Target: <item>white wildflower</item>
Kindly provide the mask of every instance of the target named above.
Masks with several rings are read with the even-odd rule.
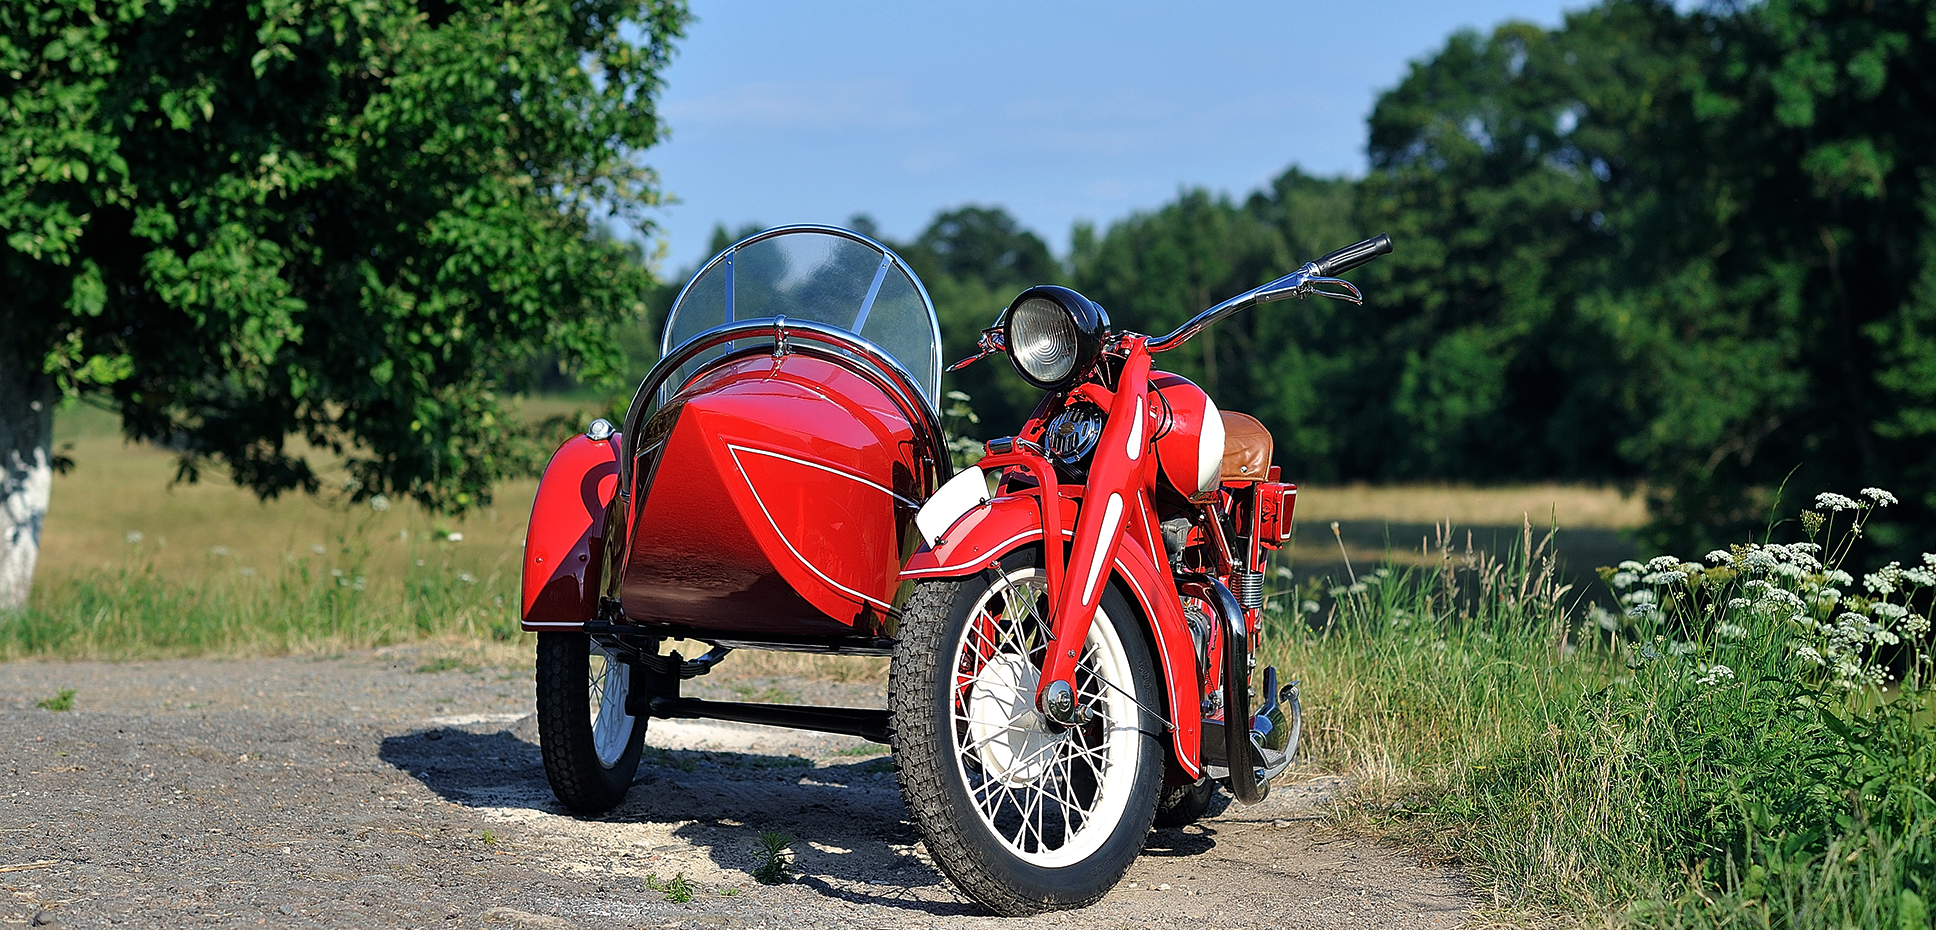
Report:
[[[1803,576],[1804,570],[1802,567],[1791,563],[1785,563],[1777,565],[1773,570],[1773,573],[1781,577],[1791,579],[1797,579]]]
[[[1864,585],[1870,592],[1878,594],[1886,594],[1893,593],[1900,584],[1901,576],[1901,567],[1899,562],[1891,562],[1890,564],[1864,577]]]
[[[1878,507],[1886,507],[1898,503],[1897,498],[1891,493],[1880,488],[1870,487],[1861,490],[1860,494],[1870,500]]]
[[[1870,605],[1869,611],[1874,616],[1887,620],[1900,620],[1908,616],[1909,611],[1905,606],[1886,602],[1878,602]]]
[[[254,577],[257,571],[253,566],[244,566],[237,569],[238,574],[244,577]]]
[[[465,536],[460,532],[449,532],[445,538],[450,542],[461,542]]]
[[[1824,580],[1831,584],[1843,585],[1845,586],[1853,583],[1853,577],[1845,571],[1840,569],[1832,569],[1824,574]]]
[[[369,505],[374,511],[381,512],[388,511],[391,507],[391,502],[386,496],[379,494],[372,497],[369,501]]]
[[[1774,568],[1777,563],[1775,557],[1767,551],[1758,547],[1750,550],[1742,555],[1737,564],[1742,571],[1752,573],[1765,572]]]
[[[1637,573],[1646,571],[1646,566],[1634,560],[1624,560],[1616,567],[1622,571],[1629,571]],[[1931,563],[1936,565],[1936,562]]]
[[[226,557],[231,554],[228,546],[213,546],[209,551],[210,555],[216,557]]]
[[[343,577],[345,574],[344,570],[337,568],[331,570],[332,577]]]
[[[1746,598],[1742,597],[1731,598],[1727,603],[1728,610],[1744,610],[1751,606],[1753,602]]]
[[[1729,565],[1733,564],[1735,560],[1732,554],[1725,550],[1717,550],[1707,553],[1706,560],[1711,563],[1719,565]]]
[[[1611,583],[1616,588],[1623,589],[1631,586],[1639,581],[1639,576],[1630,571],[1620,571],[1613,575]]]
[[[1368,585],[1364,582],[1357,582],[1350,585],[1347,589],[1348,593],[1355,595],[1365,593],[1368,589]]]
[[[1892,632],[1886,629],[1877,630],[1873,635],[1874,640],[1878,645],[1885,646],[1893,646],[1900,642],[1900,638]]]
[[[1656,605],[1649,603],[1642,603],[1640,604],[1635,604],[1627,608],[1626,615],[1632,618],[1639,619],[1648,617],[1658,613],[1658,609]]]
[[[1677,657],[1692,654],[1698,650],[1698,646],[1692,642],[1680,641],[1677,640],[1669,644],[1668,653],[1673,656]]]
[[[131,544],[137,544],[143,541],[145,535],[140,531],[130,531],[124,536],[126,543]]]
[[[1650,585],[1662,585],[1677,584],[1686,581],[1688,575],[1684,572],[1676,570],[1656,571],[1644,577],[1643,581]]]
[[[1922,557],[1925,564],[1931,567],[1936,567],[1936,553],[1923,553]]]
[[[1603,630],[1609,632],[1616,632],[1620,627],[1619,619],[1616,615],[1606,609],[1598,603],[1590,605],[1588,616],[1590,621]]]
[[[1815,665],[1821,666],[1826,664],[1825,660],[1817,650],[1809,646],[1803,645],[1796,650],[1796,654],[1797,658]]]
[[[320,544],[313,544],[310,548],[312,552],[317,555],[322,555],[326,553],[326,548]]]
[[[1903,620],[1902,630],[1911,635],[1922,635],[1930,630],[1930,622],[1927,617],[1917,614],[1911,614]]]
[[[1917,587],[1925,587],[1936,586],[1936,571],[1921,567],[1914,567],[1901,571],[1902,578]]]
[[[1723,665],[1714,665],[1705,670],[1705,674],[1697,680],[1698,684],[1705,686],[1713,686],[1722,681],[1734,679],[1735,675],[1732,669]]]
[[[458,581],[468,584],[475,582],[475,578],[471,573],[465,572],[460,572],[457,577]]]
[[[1816,544],[1805,542],[1789,544],[1781,548],[1789,561],[1805,570],[1812,571],[1818,569],[1822,566],[1814,554],[1820,549]]]
[[[1816,508],[1833,512],[1861,509],[1863,505],[1852,499],[1840,494],[1826,492],[1818,495],[1815,501]]]
[[[1746,638],[1747,634],[1746,628],[1738,624],[1727,622],[1716,624],[1715,631],[1718,638],[1726,640],[1738,640]]]
[[[1660,556],[1652,559],[1646,565],[1647,570],[1653,572],[1660,572],[1679,568],[1683,563],[1675,556]]]
[[[1652,591],[1641,589],[1623,595],[1619,598],[1623,603],[1634,604],[1651,604],[1656,602],[1656,595]]]
[[[1318,612],[1320,608],[1319,602],[1312,600],[1304,600],[1300,606],[1300,610],[1306,614],[1314,614]]]

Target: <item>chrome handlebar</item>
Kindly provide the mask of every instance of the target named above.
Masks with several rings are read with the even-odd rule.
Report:
[[[1343,279],[1318,275],[1319,265],[1313,261],[1292,273],[1228,299],[1202,312],[1169,334],[1149,340],[1145,347],[1153,354],[1175,349],[1206,327],[1254,305],[1283,299],[1316,296],[1345,300],[1355,304],[1363,304],[1362,295],[1354,285]],[[1339,286],[1344,290],[1327,290],[1322,286]]]

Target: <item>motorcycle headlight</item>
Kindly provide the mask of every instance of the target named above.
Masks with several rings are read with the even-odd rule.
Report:
[[[1016,298],[1006,313],[1006,343],[1011,361],[1018,373],[1032,385],[1047,390],[1061,390],[1073,385],[1095,365],[1108,324],[1107,315],[1098,306],[1071,289],[1046,285],[1031,288]]]

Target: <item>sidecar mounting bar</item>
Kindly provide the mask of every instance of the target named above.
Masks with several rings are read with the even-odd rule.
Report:
[[[650,710],[652,717],[715,719],[809,730],[854,736],[884,744],[889,742],[889,712],[884,709],[872,709],[724,702],[689,698],[658,696],[651,699]]]

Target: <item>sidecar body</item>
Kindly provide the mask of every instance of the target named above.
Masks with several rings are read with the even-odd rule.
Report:
[[[921,540],[913,522],[917,508],[951,472],[937,416],[941,346],[934,309],[919,281],[893,252],[857,233],[826,227],[785,227],[749,238],[711,259],[682,291],[665,322],[661,360],[641,385],[617,431],[598,426],[564,445],[543,477],[526,546],[524,624],[530,630],[579,630],[701,639],[721,645],[876,653],[889,650],[904,586],[898,573]]]

